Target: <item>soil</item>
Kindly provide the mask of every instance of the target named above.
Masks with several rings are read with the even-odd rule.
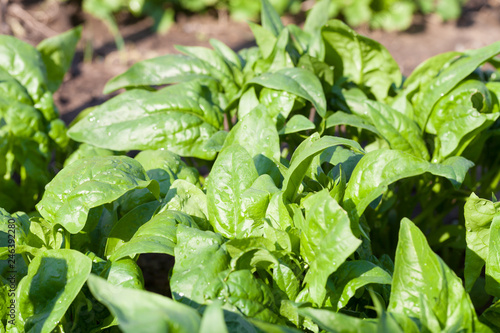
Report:
[[[83,35],[72,65],[60,89],[54,97],[63,119],[68,123],[81,111],[88,107],[100,104],[111,97],[102,94],[105,83],[113,77],[123,72],[135,62],[169,53],[177,53],[173,45],[208,46],[211,38],[218,39],[236,50],[255,45],[252,34],[246,23],[230,21],[226,12],[220,11],[201,16],[177,15],[177,23],[164,35],[154,34],[151,29],[153,23],[151,19],[135,19],[127,15],[119,16],[120,30],[126,42],[125,52],[117,51],[113,38],[106,26],[100,21],[82,12],[76,2],[63,2],[56,0],[30,1],[0,0],[0,33],[9,33],[34,45],[43,39],[65,31],[79,24],[84,24]],[[485,46],[500,40],[500,0],[471,0],[465,7],[462,17],[457,21],[442,22],[438,16],[415,16],[413,25],[407,31],[401,32],[372,31],[365,27],[360,27],[356,31],[379,42],[388,49],[400,66],[402,73],[407,76],[422,62],[432,56],[449,51],[461,51]],[[156,292],[168,295],[168,275],[174,259],[168,255],[147,254],[140,257],[139,264],[143,270],[147,289]],[[301,17],[284,17],[285,23],[301,24]]]

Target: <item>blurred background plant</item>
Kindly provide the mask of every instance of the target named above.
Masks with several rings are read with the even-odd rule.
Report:
[[[260,1],[249,0],[114,0],[79,0],[84,11],[104,21],[114,36],[117,47],[123,50],[124,42],[119,31],[115,15],[120,12],[128,12],[137,17],[148,16],[154,20],[153,31],[165,34],[175,21],[175,16],[177,12],[198,13],[217,12],[220,17],[229,15],[231,19],[239,21],[252,20],[257,20],[260,10]],[[329,18],[342,18],[349,26],[356,27],[367,23],[371,29],[398,30],[405,30],[410,27],[415,13],[427,14],[435,13],[444,21],[460,18],[462,7],[467,0],[328,0],[319,1],[330,1]],[[310,0],[270,0],[272,4],[280,15],[287,14],[297,14],[301,12],[307,12],[318,1]]]

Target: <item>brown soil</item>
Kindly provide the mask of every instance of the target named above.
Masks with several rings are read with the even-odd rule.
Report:
[[[236,50],[256,44],[246,23],[239,23],[228,20],[226,13],[221,12],[203,16],[188,16],[181,14],[177,16],[177,23],[165,36],[151,33],[152,20],[148,19],[135,20],[125,16],[119,18],[122,34],[126,42],[126,52],[118,52],[111,34],[103,23],[81,12],[75,3],[52,0],[38,1],[0,0],[0,32],[12,34],[35,45],[43,39],[60,33],[78,24],[84,23],[83,37],[81,41],[71,69],[60,89],[55,96],[55,101],[65,121],[70,122],[79,112],[88,107],[102,103],[110,97],[102,94],[105,83],[114,76],[123,72],[132,64],[141,60],[175,52],[174,45],[209,46],[209,39],[216,38]],[[443,52],[479,48],[500,40],[500,0],[472,0],[466,7],[463,15],[458,21],[448,22],[441,22],[437,16],[416,17],[413,25],[407,32],[392,32],[374,31],[361,27],[357,31],[385,45],[399,64],[404,75],[408,76],[415,67],[427,58]],[[139,262],[144,272],[147,290],[169,295],[167,279],[173,261],[172,257],[165,255],[142,255]],[[286,22],[293,22],[295,18],[286,18]]]

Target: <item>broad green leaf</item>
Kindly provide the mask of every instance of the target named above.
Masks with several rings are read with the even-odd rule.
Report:
[[[275,161],[280,161],[280,143],[279,136],[272,118],[261,108],[255,108],[241,120],[236,124],[226,138],[224,147],[237,144],[245,148],[253,159],[257,171],[259,175],[270,174],[277,184],[280,180],[281,176]]]
[[[109,259],[113,261],[129,256],[133,256],[144,253],[162,253],[174,256],[174,249],[177,242],[177,225],[182,224],[192,228],[197,229],[198,227],[192,218],[188,215],[181,212],[170,210],[166,210],[159,213],[146,223],[140,226],[130,239],[126,241],[112,253]]]
[[[48,81],[48,88],[51,92],[55,92],[62,82],[65,74],[70,67],[72,62],[76,47],[81,35],[82,27],[80,26],[59,35],[44,40],[38,44],[37,48],[41,55],[47,71]]]
[[[238,90],[237,86],[234,79],[233,74],[229,66],[220,55],[213,50],[203,47],[197,47],[179,46],[179,45],[175,47],[181,52],[187,55],[201,60],[205,62],[210,68],[210,72],[212,76],[221,82],[221,84],[229,94],[235,94]]]
[[[469,51],[462,57],[457,60],[452,64],[440,72],[438,76],[428,84],[421,91],[421,95],[416,105],[415,116],[420,128],[424,129],[435,105],[440,99],[477,68],[489,59],[500,53],[500,41],[476,50]]]
[[[326,115],[326,101],[322,86],[320,81],[314,74],[307,70],[299,68],[284,68],[272,73],[265,73],[256,77],[246,84],[254,84],[277,90],[282,90],[303,98],[311,102],[321,116]]]
[[[490,228],[494,217],[498,215],[500,211],[500,203],[494,203],[488,200],[479,198],[475,193],[472,193],[465,203],[464,210],[466,233],[466,238],[467,246],[465,260],[465,269],[464,273],[465,279],[465,286],[467,291],[471,290],[476,280],[479,276],[484,265],[489,255],[490,233]]]
[[[408,316],[419,320],[425,329],[431,332],[454,331],[479,331],[483,329],[482,325],[477,319],[473,305],[463,287],[462,282],[455,274],[443,261],[439,256],[432,252],[423,233],[409,219],[402,219],[399,234],[399,239],[396,251],[395,266],[390,300],[388,311]]]
[[[37,204],[36,208],[44,218],[54,224],[60,224],[71,233],[76,233],[82,230],[85,226],[90,209],[114,201],[130,190],[148,187],[155,196],[159,195],[158,183],[150,181],[141,165],[136,161],[128,157],[122,156],[113,156],[111,157],[97,157],[76,161],[59,172],[56,176],[47,186],[41,201]]]
[[[175,248],[175,263],[170,281],[170,287],[175,298],[188,304],[192,302],[200,304],[204,304],[206,291],[215,281],[219,273],[227,269],[230,261],[230,257],[223,243],[223,237],[212,232],[199,230],[182,225],[178,225],[177,230],[177,244]]]
[[[435,159],[438,160],[445,158],[451,155],[460,155],[476,135],[492,125],[499,117],[500,113],[490,113],[492,106],[492,100],[490,92],[482,82],[474,80],[468,80],[461,83],[437,102],[430,116],[427,124],[426,131],[432,134],[436,134],[436,144]]]
[[[164,200],[164,205],[162,210],[175,210],[190,215],[200,228],[205,229],[209,229],[210,225],[207,223],[208,219],[207,204],[207,198],[204,192],[194,185],[184,180],[178,179],[173,183]]]
[[[302,115],[298,114],[291,117],[279,132],[280,135],[282,135],[294,133],[307,130],[311,130],[316,128],[315,124],[309,120],[309,119]]]
[[[259,108],[255,108],[236,124],[231,130],[225,140],[224,147],[227,147],[233,144],[237,144],[245,148],[254,160],[260,155],[279,161],[280,157],[280,146],[279,137],[273,119],[263,110]],[[260,166],[256,162],[256,167]]]
[[[307,307],[299,307],[297,312],[302,316],[311,318],[318,326],[328,332],[337,333],[351,333],[366,332],[368,333],[373,332],[377,332],[376,322],[368,319],[362,319],[340,313],[338,313],[323,309],[319,309]]]
[[[115,286],[123,287],[127,288],[143,290],[144,288],[144,281],[142,272],[140,268],[135,261],[129,258],[125,258],[112,262],[108,272],[106,272],[106,278],[108,282]]]
[[[345,192],[343,205],[347,210],[352,218],[360,217],[370,203],[387,191],[389,185],[401,179],[416,176],[428,172],[437,176],[445,177],[456,187],[460,186],[469,168],[473,166],[473,163],[461,157],[454,157],[445,161],[441,164],[433,164],[423,159],[402,151],[394,150],[381,149],[367,153],[359,162],[353,172]]]
[[[197,311],[183,304],[176,302],[169,298],[160,295],[145,291],[114,286],[103,279],[95,275],[90,275],[87,283],[93,295],[100,302],[106,305],[111,312],[117,317],[120,329],[127,333],[147,332],[156,333],[171,332],[187,333],[198,332],[200,325],[201,319]]]
[[[369,284],[392,284],[392,278],[390,274],[380,267],[368,261],[362,260],[352,261],[344,262],[330,278],[331,282],[333,286],[331,295],[329,295],[329,301],[337,311],[346,306],[349,301],[355,294],[358,289]]]
[[[299,219],[300,223],[296,223],[296,227],[300,230],[301,255],[309,265],[309,269],[305,275],[304,282],[307,283],[309,290],[309,295],[316,305],[322,306],[326,295],[326,283],[329,276],[339,268],[352,253],[354,253],[362,242],[354,236],[350,228],[350,221],[347,214],[331,196],[326,189],[307,198],[303,203],[305,210],[305,219]]]
[[[215,230],[226,237],[231,238],[250,231],[252,221],[247,219],[242,213],[242,198],[243,192],[249,188],[257,178],[258,174],[251,157],[245,149],[238,145],[231,145],[223,150],[218,157],[213,167],[208,180],[207,191],[207,204],[209,220]]]
[[[425,142],[421,134],[420,129],[416,123],[405,115],[388,106],[385,104],[368,100],[366,102],[368,115],[366,116],[371,119],[378,132],[389,144],[391,148],[407,152],[427,160],[430,158]]]
[[[136,155],[135,159],[141,163],[150,179],[154,179],[159,183],[160,189],[160,197],[166,196],[172,185],[175,180],[180,179],[195,185],[199,185],[199,173],[195,168],[189,167],[182,160],[180,156],[166,150],[161,149],[157,150],[151,150],[143,151]],[[120,209],[120,213],[124,214],[137,206],[155,199],[153,195],[146,189],[138,189],[127,193],[119,199]]]
[[[105,256],[108,257],[126,242],[130,240],[140,227],[150,220],[161,204],[157,201],[152,201],[137,206],[135,207],[118,220],[114,225],[107,238],[105,252]]]
[[[391,85],[400,86],[402,78],[398,65],[387,50],[379,43],[363,36],[359,35],[342,22],[337,20],[331,20],[322,28],[322,33],[326,48],[326,53],[325,62],[334,66],[335,77],[339,78],[343,76],[348,77],[358,85],[363,85],[371,89],[371,91],[380,102],[387,97]]]
[[[134,90],[126,92],[102,104],[77,123],[67,133],[73,140],[89,143],[98,147],[116,150],[140,150],[164,148],[183,156],[192,156],[205,159],[213,159],[215,153],[204,149],[205,143],[222,127],[223,121],[222,111],[211,99],[211,93],[207,87],[194,83],[188,83],[171,86],[155,92],[140,90]]]
[[[428,83],[438,75],[440,71],[451,63],[453,59],[458,57],[463,54],[461,52],[448,52],[437,55],[428,59],[419,65],[404,82],[405,93],[410,97],[417,92]]]
[[[62,249],[58,250],[48,250],[33,259],[29,265],[27,276],[20,281],[16,291],[16,295],[18,310],[18,319],[24,326],[25,332],[43,332],[50,333],[62,318],[81,289],[90,273],[92,264],[89,258],[75,250]]]
[[[315,133],[299,145],[294,153],[290,162],[291,164],[285,176],[282,189],[283,191],[283,201],[292,203],[297,194],[302,181],[314,157],[319,154],[327,148],[339,145],[343,145],[358,151],[363,152],[363,150],[357,142],[347,139],[336,137],[326,136],[319,138],[319,136]]]
[[[195,79],[212,80],[210,68],[204,61],[196,58],[183,55],[175,55],[171,54],[150,59],[144,60],[133,65],[124,73],[119,75],[108,81],[102,93],[107,94],[122,88],[129,88],[147,86],[158,86],[168,84],[183,82]]]
[[[299,98],[295,95],[286,91],[281,90],[277,90],[269,88],[263,87],[260,91],[259,98],[257,102],[260,109],[264,110],[265,113],[269,115],[278,126],[287,119],[294,107],[296,107],[296,103]],[[254,89],[253,85],[249,90]]]
[[[226,307],[236,312],[240,312],[247,317],[253,318],[274,324],[283,322],[278,314],[278,308],[275,302],[273,293],[269,286],[260,279],[256,278],[250,270],[239,270],[235,271],[227,271],[220,273],[217,280],[213,282],[209,289],[206,292],[206,296],[210,299],[220,299],[224,301]]]

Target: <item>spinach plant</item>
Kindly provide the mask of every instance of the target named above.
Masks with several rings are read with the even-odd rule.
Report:
[[[23,210],[31,212],[35,203],[40,200],[44,187],[52,178],[55,173],[54,167],[51,163],[54,152],[59,163],[56,167],[62,167],[62,162],[70,139],[66,136],[66,126],[59,118],[58,112],[53,102],[52,95],[58,88],[71,64],[74,52],[81,33],[81,28],[76,28],[58,36],[44,40],[36,48],[11,36],[4,35],[0,36],[0,186],[0,206],[10,211]]]
[[[70,127],[68,137],[82,143],[48,185],[33,215],[0,209],[1,264],[0,331],[69,332],[125,331],[224,332],[492,332],[498,330],[498,302],[497,244],[498,202],[481,199],[497,192],[500,175],[496,153],[499,118],[498,64],[499,42],[477,50],[441,54],[421,64],[409,78],[403,78],[394,59],[382,45],[358,34],[338,20],[328,20],[328,2],[317,3],[302,29],[294,25],[284,26],[269,2],[262,0],[262,25],[250,24],[258,45],[236,53],[218,41],[211,41],[213,48],[178,47],[183,55],[168,55],[140,62],[107,83],[106,91],[126,90],[101,105],[85,111]],[[165,280],[172,297],[147,292],[137,258],[146,252],[173,255],[176,261]],[[10,279],[15,279],[16,321],[9,323]],[[15,228],[15,252],[9,244],[9,225]],[[18,263],[14,278],[9,271],[9,259]],[[140,150],[134,159],[122,153]]]

